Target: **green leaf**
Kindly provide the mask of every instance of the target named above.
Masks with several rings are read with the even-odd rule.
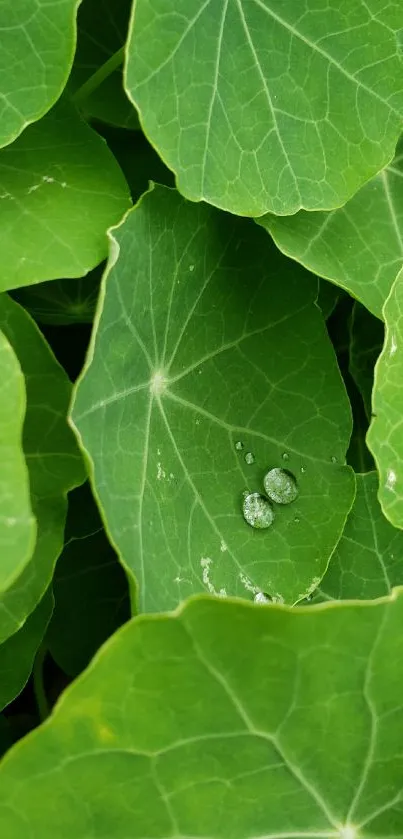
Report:
[[[377,498],[378,484],[378,477],[376,472],[356,475],[357,486],[354,504],[348,518],[344,532],[331,559],[327,573],[321,583],[319,596],[329,599],[372,599],[390,593],[392,588],[403,581],[403,532],[393,527],[384,517]]]
[[[371,418],[371,400],[374,377],[374,367],[383,345],[384,331],[383,323],[373,317],[361,304],[355,303],[353,310],[350,328],[351,332],[350,355],[349,370],[362,396],[368,420]]]
[[[69,86],[75,100],[86,118],[93,118],[125,128],[139,129],[137,114],[126,94],[123,85],[122,71],[123,55],[118,66],[96,85],[101,70],[125,44],[131,7],[131,0],[91,0],[83,0],[78,12],[77,24],[78,28],[78,37],[77,48],[71,75],[69,81]]]
[[[403,270],[398,274],[383,310],[386,331],[383,349],[376,366],[372,399],[373,419],[367,437],[367,443],[374,457],[380,477],[379,498],[383,511],[392,524],[398,527],[403,527],[403,394],[402,386],[403,368],[403,355],[402,351],[403,341]]]
[[[101,294],[99,318],[87,367],[76,392],[73,419],[93,464],[95,490],[113,541],[127,569],[137,574],[141,610],[171,609],[184,597],[201,590],[251,597],[259,589],[294,603],[322,576],[345,523],[355,490],[352,472],[343,465],[351,429],[349,404],[317,303],[317,281],[283,257],[254,223],[221,214],[207,206],[188,203],[174,191],[160,186],[149,192],[113,233],[111,261]],[[245,523],[242,513],[243,491],[263,491],[263,479],[268,467],[287,467],[296,478],[300,496],[293,504],[278,506],[271,531],[257,531]]]
[[[403,195],[402,191],[403,165],[403,139],[399,144],[394,161],[356,193],[346,205],[332,212],[298,213],[290,218],[277,218],[270,214],[257,221],[268,230],[283,253],[295,259],[311,271],[335,283],[345,289],[362,303],[378,318],[382,318],[382,308],[403,259]]]
[[[65,536],[65,547],[57,563],[53,580],[55,606],[46,641],[52,657],[67,674],[74,677],[84,669],[103,642],[123,623],[130,618],[130,603],[127,579],[113,549],[108,541],[96,506],[89,488],[86,484],[70,493]]]
[[[32,670],[33,663],[37,650],[41,643],[52,613],[53,603],[53,598],[50,588],[32,613],[28,617],[21,629],[0,645],[0,709],[2,709],[12,701],[21,691],[27,682]]]
[[[71,836],[122,839],[193,837],[216,839],[298,839],[359,839],[400,836],[403,760],[399,746],[403,721],[401,670],[395,666],[402,656],[403,596],[397,591],[389,598],[369,604],[352,603],[296,609],[198,598],[175,615],[135,619],[114,636],[84,675],[64,695],[49,722],[8,753],[0,770],[0,824],[2,835],[15,839],[25,839],[29,825],[30,839],[66,839]]]
[[[82,460],[73,435],[65,420],[71,396],[71,385],[64,371],[56,361],[43,337],[27,313],[4,293],[0,298],[0,327],[13,348],[24,374],[27,397],[27,406],[23,434],[23,447],[29,474],[32,506],[37,522],[37,538],[34,552],[30,561],[13,585],[0,597],[0,642],[17,631],[41,599],[50,583],[55,562],[62,549],[68,490],[83,482],[85,475]]]
[[[402,126],[403,106],[402,74],[403,62],[398,36],[402,26],[401,3],[395,0],[380,8],[378,0],[363,3],[359,0],[331,0],[325,3],[308,0],[301,11],[301,0],[204,0],[135,0],[126,55],[125,83],[131,99],[139,110],[142,127],[169,167],[176,173],[179,190],[189,199],[206,201],[234,213],[259,216],[268,211],[287,216],[301,209],[331,209],[345,203],[359,187],[390,161]]]
[[[98,266],[84,277],[80,278],[73,282],[69,279],[63,279],[45,282],[21,288],[13,292],[13,298],[27,309],[33,318],[40,323],[61,326],[83,323],[92,323],[94,316],[102,271],[102,266]]]
[[[342,293],[340,289],[329,282],[320,279],[319,284],[319,289],[317,303],[323,315],[326,321],[331,316],[338,303]]]
[[[76,38],[76,12],[81,0],[58,0],[54,3],[47,0],[19,0],[15,2],[0,0],[0,20],[1,40],[0,63],[0,96],[2,103],[0,130],[0,146],[4,146],[11,142],[31,123],[43,116],[59,98],[65,86],[73,60]]]
[[[5,335],[0,330],[0,378],[1,386],[0,409],[0,587],[2,593],[16,579],[32,556],[36,538],[36,522],[31,510],[28,472],[22,448],[22,434],[26,405],[24,378],[18,359]]]
[[[105,143],[77,114],[71,106],[62,101],[46,117],[26,130],[14,144],[0,151],[0,245],[2,256],[0,291],[46,280],[68,277],[81,277],[101,261],[107,254],[107,228],[118,221],[130,204],[127,184],[119,167]]]

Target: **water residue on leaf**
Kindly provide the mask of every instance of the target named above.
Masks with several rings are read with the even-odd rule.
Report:
[[[298,494],[298,488],[294,476],[289,472],[281,468],[272,468],[265,476],[263,483],[268,498],[278,504],[289,504],[297,498]]]
[[[235,444],[235,449],[238,451],[242,451],[244,447],[244,446],[243,442],[239,440]]]
[[[225,588],[222,588],[217,592],[210,578],[211,568],[214,561],[209,557],[201,557],[200,563],[202,570],[202,576],[203,582],[210,594],[220,597],[226,597],[227,593]]]
[[[259,591],[255,594],[254,598],[254,602],[260,604],[266,604],[270,602],[271,602],[271,598],[267,596],[267,595],[260,591]]]
[[[285,461],[288,461],[289,459],[289,454],[286,452],[285,451],[282,455],[282,459]]]
[[[334,456],[331,457],[331,461],[333,464],[337,463],[337,458]]]
[[[252,527],[256,529],[265,529],[272,525],[274,518],[274,512],[270,502],[265,496],[257,492],[244,494],[242,509],[245,521]]]
[[[387,477],[386,484],[385,488],[388,490],[393,492],[394,490],[397,479],[396,473],[393,469],[389,469],[387,473]]]
[[[253,453],[251,452],[246,452],[244,458],[247,465],[252,465],[255,461],[255,457]]]

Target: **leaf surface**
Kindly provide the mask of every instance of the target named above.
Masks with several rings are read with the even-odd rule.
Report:
[[[346,202],[359,187],[391,160],[401,128],[403,111],[402,58],[399,35],[402,26],[401,3],[396,0],[380,7],[378,0],[330,0],[326,3],[308,0],[301,9],[301,0],[164,0],[138,0],[134,4],[126,56],[125,85],[139,112],[142,127],[169,167],[176,173],[179,191],[192,200],[204,200],[236,214],[260,216],[267,211],[287,216],[301,209],[331,209]]]
[[[270,215],[258,220],[271,234],[279,248],[287,255],[295,259],[311,271],[335,283],[345,289],[375,315],[382,319],[382,309],[403,259],[403,141],[400,141],[393,162],[361,188],[344,206],[330,212],[300,212],[289,218],[281,218]]]
[[[169,188],[158,187],[148,193],[113,233],[111,261],[101,294],[98,323],[89,361],[77,389],[72,417],[94,468],[94,485],[111,537],[126,567],[138,577],[141,610],[163,610],[198,590],[252,597],[259,589],[293,602],[323,575],[330,555],[339,538],[354,495],[353,474],[343,465],[351,429],[349,405],[323,319],[316,305],[317,280],[285,259],[253,222],[224,215],[208,207],[190,204]],[[245,522],[242,513],[243,492],[261,492],[267,468],[285,466],[296,478],[299,494],[295,503],[276,507],[274,524],[269,531],[256,531]]]
[[[50,583],[55,562],[62,549],[68,490],[84,481],[85,475],[82,461],[73,433],[67,424],[66,417],[71,395],[71,385],[64,371],[57,362],[42,335],[27,313],[4,293],[0,298],[0,328],[13,348],[24,374],[27,397],[27,406],[23,434],[23,448],[29,473],[32,509],[37,521],[37,539],[31,560],[15,582],[0,598],[0,642],[17,631],[41,599]]]
[[[107,255],[107,228],[118,221],[130,204],[128,188],[122,172],[105,143],[79,116],[71,106],[62,101],[44,118],[30,127],[13,145],[0,151],[0,245],[2,256],[0,291],[52,279],[83,276]]]
[[[28,823],[31,839],[83,837],[126,839],[197,837],[201,839],[300,839],[364,839],[401,836],[403,759],[398,746],[403,722],[401,669],[395,667],[402,655],[403,596],[397,590],[392,597],[372,603],[347,603],[297,609],[198,598],[174,616],[137,618],[113,636],[84,675],[63,696],[50,720],[8,753],[0,770],[0,825],[3,836],[25,839]]]

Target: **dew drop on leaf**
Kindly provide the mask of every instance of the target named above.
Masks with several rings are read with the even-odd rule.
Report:
[[[248,524],[256,529],[264,529],[269,527],[274,521],[274,511],[268,499],[258,492],[244,494],[242,507],[244,518]]]
[[[297,498],[298,492],[296,481],[293,475],[287,471],[281,468],[273,468],[264,476],[264,487],[268,497],[277,504],[289,504]]]
[[[286,452],[285,451],[282,455],[282,459],[285,461],[288,461],[289,459],[289,454]]]
[[[337,458],[334,456],[331,457],[331,462],[333,463],[337,463]]]
[[[245,457],[246,458],[244,458],[247,465],[252,465],[255,461],[255,457],[253,453],[251,452],[246,452]]]
[[[241,451],[244,447],[244,445],[242,441],[237,441],[235,444],[235,448],[237,451]]]
[[[265,604],[271,602],[271,599],[266,595],[262,592],[261,593],[260,591],[255,594],[254,598],[254,602],[260,604]]]

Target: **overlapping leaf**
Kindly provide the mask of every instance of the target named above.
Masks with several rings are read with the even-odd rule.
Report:
[[[73,109],[62,101],[44,118],[32,126],[11,146],[0,151],[0,245],[2,257],[0,291],[52,279],[67,277],[81,277],[101,261],[107,254],[107,227],[118,222],[130,203],[128,188],[119,166],[103,140],[85,124]]]
[[[71,394],[71,385],[65,373],[56,361],[43,337],[27,313],[4,293],[0,298],[0,328],[13,348],[24,374],[27,397],[27,406],[23,434],[23,447],[29,473],[32,505],[38,527],[36,544],[31,560],[15,582],[0,598],[0,642],[17,631],[41,599],[50,583],[55,562],[62,548],[68,490],[84,481],[84,471],[81,457],[73,435],[65,421]]]
[[[277,606],[262,607],[213,599],[196,599],[176,616],[136,619],[115,635],[82,678],[64,695],[51,720],[9,753],[0,770],[0,828],[3,836],[25,839],[28,825],[31,839],[78,836],[126,838],[199,837],[203,839],[249,839],[253,837],[321,839],[359,839],[401,836],[403,759],[399,746],[403,721],[401,673],[403,594],[396,591],[392,597],[370,604],[346,603],[292,610]]]
[[[368,420],[371,418],[371,402],[374,377],[374,368],[382,348],[384,336],[383,323],[374,317],[360,304],[356,303],[353,309],[351,324],[351,338],[349,358],[349,370],[362,396]]]
[[[160,187],[147,194],[113,235],[111,265],[101,298],[100,315],[90,360],[76,395],[73,418],[94,467],[94,483],[112,539],[126,566],[138,576],[141,610],[169,609],[189,594],[202,590],[250,597],[259,589],[294,602],[320,579],[343,528],[353,497],[353,475],[343,464],[350,433],[350,408],[321,315],[316,305],[317,280],[285,259],[256,225],[184,201],[175,191]],[[269,531],[255,531],[242,517],[242,492],[262,490],[265,471],[271,466],[287,467],[296,478],[300,496],[293,504],[277,508],[275,522]]]
[[[280,218],[270,215],[258,220],[271,234],[280,249],[312,271],[344,288],[378,317],[382,318],[382,309],[403,259],[403,141],[400,141],[394,161],[356,193],[346,205],[331,212],[321,212],[309,213],[302,211],[289,218]]]
[[[397,0],[388,3],[332,0],[318,5],[317,0],[287,0],[170,0],[162,4],[157,0],[135,0],[127,51],[126,87],[139,112],[143,128],[168,165],[176,172],[179,189],[191,200],[203,200],[238,214],[259,216],[268,211],[288,216],[300,209],[330,209],[346,202],[359,187],[391,160],[401,127],[403,112],[402,57],[399,37],[402,26],[401,3]]]

